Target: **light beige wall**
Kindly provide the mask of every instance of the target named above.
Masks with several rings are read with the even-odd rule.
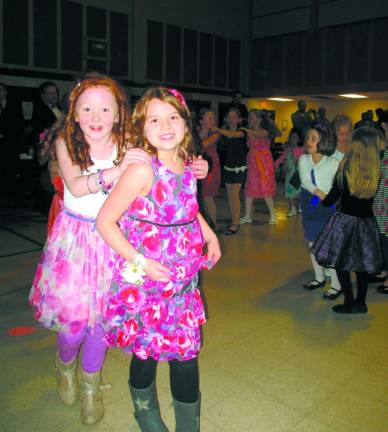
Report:
[[[330,121],[337,115],[344,114],[350,117],[354,123],[361,119],[361,113],[369,109],[375,110],[376,108],[380,107],[384,109],[388,109],[388,99],[361,99],[357,100],[346,100],[324,101],[307,101],[307,108],[312,108],[317,110],[320,106],[326,108],[326,116]],[[248,99],[246,103],[249,109],[256,108],[265,108],[269,110],[275,110],[276,114],[276,122],[281,129],[283,125],[288,127],[284,130],[283,129],[282,136],[278,141],[285,141],[292,126],[291,118],[291,114],[297,110],[296,102],[278,102],[261,99]]]

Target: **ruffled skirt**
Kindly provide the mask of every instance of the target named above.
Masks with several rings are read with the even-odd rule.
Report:
[[[48,238],[39,263],[28,300],[35,310],[35,317],[43,326],[54,330],[75,333],[81,331],[86,327],[91,328],[102,322],[106,312],[107,304],[107,297],[112,278],[111,260],[112,252],[95,229],[95,219],[72,213],[64,209],[57,217]]]
[[[371,274],[379,272],[382,264],[382,256],[380,246],[378,229],[374,218],[361,218],[345,214],[341,212],[335,212],[317,238],[311,248],[311,252],[314,254],[317,261],[322,266],[338,268],[342,270],[349,271],[366,272]]]

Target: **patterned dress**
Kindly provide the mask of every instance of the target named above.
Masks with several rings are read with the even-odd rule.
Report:
[[[245,188],[245,196],[252,198],[263,198],[272,197],[276,191],[276,184],[274,166],[272,155],[270,151],[270,142],[269,138],[260,138],[254,137],[248,134],[248,139],[247,141],[249,149],[247,157],[248,173]]]
[[[204,241],[197,216],[198,208],[196,197],[196,181],[189,165],[185,169],[184,174],[180,175],[173,173],[154,158],[152,164],[154,175],[152,187],[147,196],[137,198],[120,219],[120,226],[133,247],[147,258],[151,258],[169,268],[171,279],[169,283],[156,282],[145,275],[143,284],[139,285],[130,283],[123,272],[125,261],[122,257],[116,255],[106,323],[107,333],[105,338],[109,346],[115,346],[142,359],[151,357],[159,361],[168,361],[173,359],[186,360],[196,357],[200,348],[200,327],[205,321],[203,305],[198,287],[198,271],[205,265],[206,259],[202,254]]]
[[[107,195],[100,192],[75,198],[64,184],[64,201],[62,209],[55,219],[49,234],[37,268],[29,298],[29,302],[34,309],[35,318],[45,327],[57,331],[72,333],[77,333],[101,324],[104,318],[107,304],[107,296],[111,282],[112,272],[110,268],[112,252],[97,231],[95,225],[95,219]],[[93,164],[84,175],[114,166],[113,162],[116,157],[116,149],[109,159],[97,160],[92,158]]]
[[[379,230],[380,234],[388,238],[388,150],[385,150],[383,158],[382,158],[380,167],[381,171],[379,185],[373,204],[373,210],[375,215]]]

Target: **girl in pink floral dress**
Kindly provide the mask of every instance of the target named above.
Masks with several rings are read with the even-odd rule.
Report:
[[[204,309],[198,287],[198,272],[201,268],[213,266],[221,256],[217,238],[199,213],[196,197],[196,183],[190,162],[192,138],[190,132],[190,114],[183,97],[177,90],[158,87],[147,90],[134,109],[130,130],[130,141],[137,147],[144,148],[153,155],[152,165],[133,165],[128,167],[101,209],[97,219],[97,228],[103,238],[117,253],[114,261],[113,278],[107,315],[107,333],[105,337],[108,345],[119,347],[128,353],[133,353],[130,368],[130,389],[135,409],[135,417],[142,431],[168,431],[161,418],[156,393],[155,376],[158,361],[168,361],[170,366],[171,389],[174,401],[177,430],[199,431],[199,382],[197,358],[201,343],[200,326],[205,323]],[[206,241],[207,253],[203,256],[203,248]]]
[[[247,179],[244,190],[245,194],[245,216],[240,219],[240,224],[248,223],[252,222],[252,207],[253,199],[258,198],[264,198],[270,214],[269,224],[277,224],[277,219],[274,206],[273,197],[276,191],[276,184],[274,164],[270,148],[270,138],[282,135],[270,118],[262,117],[261,110],[250,110],[248,117],[249,129],[241,128],[247,132],[247,142],[249,149],[247,157],[248,172]]]
[[[70,95],[68,113],[58,135],[55,145],[60,174],[64,184],[63,207],[56,218],[51,229],[38,266],[29,298],[35,312],[35,317],[43,326],[58,332],[56,364],[57,368],[57,389],[60,398],[65,405],[73,405],[78,397],[77,365],[79,352],[82,346],[81,420],[88,424],[99,422],[104,414],[100,382],[100,375],[107,348],[103,339],[104,331],[101,325],[106,311],[108,291],[111,283],[112,271],[110,267],[111,251],[95,229],[95,219],[100,208],[107,196],[106,192],[129,163],[137,161],[147,161],[149,156],[144,153],[143,160],[139,154],[140,150],[130,150],[123,157],[126,147],[126,132],[129,117],[125,95],[116,82],[108,77],[95,74],[88,76],[75,86]],[[122,161],[115,165],[114,160]]]

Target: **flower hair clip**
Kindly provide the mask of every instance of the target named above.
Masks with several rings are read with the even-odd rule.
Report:
[[[188,109],[188,107],[184,97],[182,93],[176,89],[174,88],[167,88],[168,91],[179,100],[180,103],[187,109]]]

